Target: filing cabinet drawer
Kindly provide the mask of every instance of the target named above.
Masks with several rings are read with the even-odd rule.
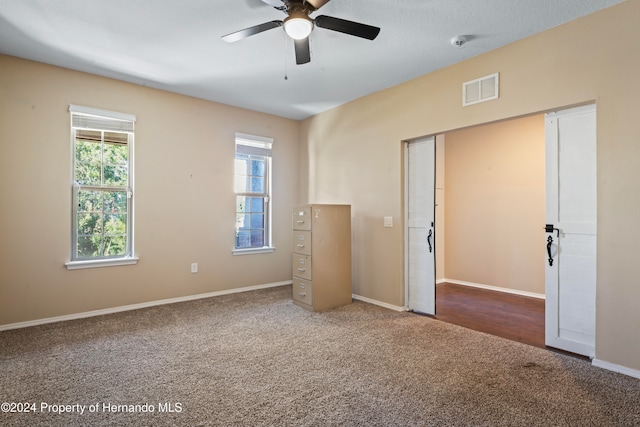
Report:
[[[293,254],[292,259],[292,270],[293,276],[310,280],[312,279],[311,273],[312,263],[311,256],[297,254]]]
[[[293,208],[292,221],[292,228],[295,230],[311,230],[311,206],[304,206],[304,207]]]
[[[310,231],[304,231],[294,230],[293,232],[292,251],[296,253],[301,254],[311,255],[311,240],[312,236]]]
[[[293,281],[293,299],[309,305],[313,305],[313,299],[312,282],[302,279],[295,278]]]

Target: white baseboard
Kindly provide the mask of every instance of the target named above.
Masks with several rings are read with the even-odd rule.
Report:
[[[626,375],[632,377],[640,379],[640,370],[636,370],[619,365],[608,362],[595,358],[591,361],[593,366],[605,369],[611,371]]]
[[[352,294],[352,298],[356,300],[362,301],[368,303],[386,308],[392,310],[400,312],[401,311],[407,311],[406,307],[397,306],[376,300],[354,294]]]
[[[480,288],[495,291],[514,294],[524,296],[542,299],[545,299],[545,295],[543,294],[536,293],[525,291],[511,289],[476,283],[472,282],[462,281],[454,279],[441,279],[436,282],[437,284],[444,283],[448,283]]]
[[[0,325],[0,331],[16,329],[58,322],[85,318],[115,313],[162,305],[220,296],[230,294],[250,291],[293,284],[291,281],[278,282],[213,292],[147,302],[85,312],[68,315],[47,318],[9,324]]]

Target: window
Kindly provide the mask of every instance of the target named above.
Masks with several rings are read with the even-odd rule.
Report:
[[[251,253],[272,251],[270,227],[271,175],[271,153],[272,139],[240,134],[236,134],[235,145],[235,185],[236,211],[235,254]]]
[[[135,116],[79,106],[71,105],[69,109],[71,113],[72,163],[72,227],[71,262],[67,263],[68,269],[113,265],[131,264],[137,261],[133,256],[132,216],[133,208],[133,171],[132,167],[134,128]]]

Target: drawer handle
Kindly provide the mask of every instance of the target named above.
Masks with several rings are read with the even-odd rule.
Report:
[[[298,244],[297,247],[302,248],[304,248],[306,246],[302,244]]]
[[[302,289],[306,288],[305,287],[305,285],[303,283],[299,283],[299,287]]]
[[[306,295],[306,293],[304,292],[299,292],[298,295],[302,297],[305,297]]]
[[[307,270],[304,268],[298,268],[297,270],[300,272],[304,272]]]
[[[298,225],[299,224],[302,224],[306,221],[302,220],[297,220]]]

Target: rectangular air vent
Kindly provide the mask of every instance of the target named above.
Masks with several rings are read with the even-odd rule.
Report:
[[[463,83],[463,106],[471,105],[499,98],[499,73],[495,73],[484,77]]]

